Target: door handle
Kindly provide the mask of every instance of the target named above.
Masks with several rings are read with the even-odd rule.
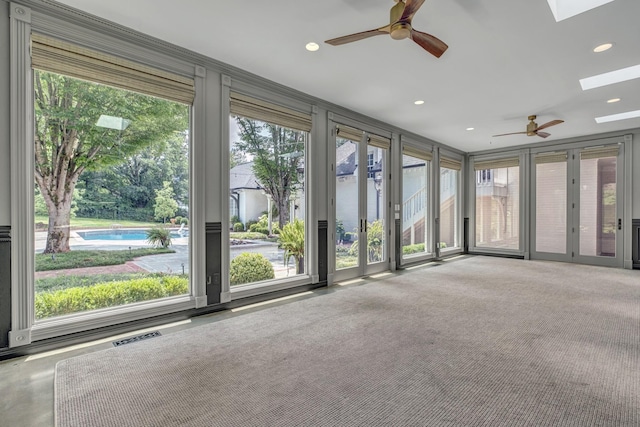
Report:
[[[360,223],[360,232],[362,233],[364,231],[363,228],[363,221],[361,218]]]
[[[618,230],[622,230],[622,221],[620,217],[618,220]]]

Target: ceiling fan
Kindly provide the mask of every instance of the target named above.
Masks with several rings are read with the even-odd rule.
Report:
[[[419,45],[427,51],[438,58],[447,50],[448,45],[432,35],[412,29],[411,22],[413,17],[425,0],[395,0],[397,4],[391,8],[389,25],[375,29],[332,39],[324,41],[327,43],[336,46],[383,34],[389,34],[393,39],[398,40],[409,38]]]
[[[527,117],[530,121],[527,125],[527,130],[523,132],[506,133],[506,134],[493,135],[493,137],[497,137],[502,136],[520,134],[525,134],[528,136],[532,136],[536,135],[543,138],[547,138],[550,134],[546,132],[540,132],[541,130],[565,122],[562,120],[553,120],[542,125],[538,126],[534,121],[536,119],[536,115],[531,115]]]

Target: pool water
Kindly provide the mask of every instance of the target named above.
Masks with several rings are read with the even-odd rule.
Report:
[[[78,231],[77,234],[85,240],[104,240],[108,241],[127,240],[147,240],[146,230],[142,229],[120,229],[116,230],[106,230],[84,231]],[[170,234],[172,238],[188,237],[188,231],[184,230],[182,234],[177,232],[171,232]]]

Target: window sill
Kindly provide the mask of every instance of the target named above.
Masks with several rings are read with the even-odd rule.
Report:
[[[254,296],[267,293],[291,288],[304,285],[311,284],[311,277],[307,275],[302,275],[294,277],[280,280],[276,283],[265,282],[253,284],[235,286],[230,288],[231,300],[235,300]]]
[[[149,302],[140,303],[89,312],[81,313],[38,321],[34,324],[31,330],[31,342],[36,341],[113,325],[181,311],[196,308],[195,298],[188,295]]]

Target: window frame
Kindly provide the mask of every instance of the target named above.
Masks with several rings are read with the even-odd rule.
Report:
[[[230,267],[230,253],[227,243],[223,243],[221,262],[221,303],[240,299],[319,282],[316,250],[316,230],[312,227],[317,224],[316,203],[309,190],[316,188],[312,162],[305,162],[305,273],[293,277],[246,284],[238,286],[231,287],[229,275]],[[309,159],[312,150],[317,120],[317,107],[308,103],[295,100],[285,96],[279,95],[231,76],[223,74],[221,80],[221,96],[222,102],[220,114],[221,120],[221,139],[220,156],[221,162],[220,181],[221,191],[228,193],[230,184],[230,146],[229,119],[231,115],[231,93],[237,93],[292,110],[311,114],[311,129],[307,134],[307,140],[305,146],[305,159]],[[230,218],[230,197],[223,197],[221,201],[221,207],[222,224],[229,224]],[[222,227],[221,242],[228,242],[230,237],[229,227]]]
[[[525,252],[527,237],[526,232],[529,219],[528,205],[525,190],[528,184],[526,180],[528,164],[528,155],[527,150],[519,150],[515,151],[507,151],[496,154],[480,155],[471,155],[469,158],[469,176],[467,183],[468,187],[468,192],[467,203],[469,215],[469,253],[520,256],[525,257],[526,251]],[[496,161],[518,157],[519,165],[519,183],[518,187],[519,195],[519,240],[518,249],[493,248],[484,246],[477,246],[476,241],[476,176],[479,171],[475,171],[475,163],[489,161]]]
[[[463,203],[465,199],[464,194],[466,170],[464,158],[462,154],[438,147],[437,154],[434,158],[434,162],[437,162],[437,172],[434,171],[434,178],[434,183],[437,194],[434,209],[436,224],[434,230],[434,241],[436,258],[443,256],[449,256],[464,252],[464,220],[466,208]],[[443,167],[441,164],[441,158],[449,159],[460,162],[460,166],[459,175],[456,184],[456,191],[457,217],[455,223],[458,231],[456,234],[456,243],[454,247],[440,248],[439,245],[441,238],[440,228],[441,224],[441,204],[442,200],[441,189],[441,170]]]
[[[403,135],[401,138],[401,145],[399,164],[400,175],[399,173],[400,187],[398,197],[400,205],[400,235],[396,237],[399,239],[400,261],[400,265],[404,266],[419,263],[436,258],[435,241],[435,211],[436,207],[435,188],[435,181],[436,167],[433,165],[436,160],[436,148],[429,144],[420,143]],[[404,173],[403,159],[405,146],[411,150],[423,151],[431,155],[431,160],[425,160],[427,169],[426,174],[427,182],[425,188],[427,192],[426,202],[427,208],[425,226],[427,229],[427,240],[425,243],[425,252],[408,256],[404,256],[403,252],[402,237],[402,229],[404,214],[402,197],[404,189]],[[410,154],[405,154],[409,156],[416,158]]]
[[[11,99],[11,147],[12,164],[22,166],[11,169],[11,213],[12,229],[11,256],[12,324],[9,334],[9,347],[19,347],[36,341],[200,307],[206,306],[204,270],[205,260],[204,243],[204,186],[202,182],[204,167],[204,89],[206,69],[195,64],[181,61],[157,51],[134,45],[123,39],[98,33],[89,29],[67,23],[63,26],[54,18],[26,7],[12,3],[10,13],[11,59],[10,63]],[[190,191],[190,252],[190,291],[189,295],[80,313],[35,321],[34,256],[34,223],[33,179],[34,173],[33,154],[34,146],[24,141],[34,141],[33,73],[31,65],[30,46],[32,32],[43,34],[80,46],[100,51],[154,68],[194,79],[196,97],[190,108]]]

